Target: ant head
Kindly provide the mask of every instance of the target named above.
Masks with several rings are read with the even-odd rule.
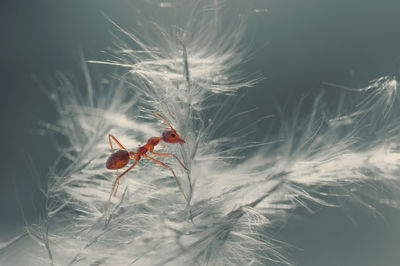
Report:
[[[165,142],[170,143],[180,143],[182,146],[185,142],[178,134],[174,129],[172,129],[168,131],[164,131],[162,134],[162,137]]]
[[[168,131],[164,131],[162,135],[163,142],[164,141],[168,143],[180,143],[182,146],[185,142],[179,135],[176,131],[171,125],[170,123],[165,120],[159,115],[155,112],[154,113],[156,116],[170,127],[170,130]]]

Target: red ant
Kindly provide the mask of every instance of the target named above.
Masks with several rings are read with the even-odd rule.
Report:
[[[113,185],[108,202],[106,208],[107,209],[111,199],[112,194],[116,195],[119,183],[119,179],[133,168],[138,162],[142,156],[151,160],[171,170],[178,187],[187,202],[189,201],[182,188],[172,168],[169,166],[147,155],[146,153],[149,152],[152,154],[160,156],[171,156],[175,158],[180,164],[184,169],[188,171],[188,169],[177,157],[177,156],[171,153],[159,153],[153,152],[155,146],[162,140],[168,143],[180,143],[182,146],[185,142],[171,125],[159,115],[154,112],[154,114],[170,127],[170,130],[162,132],[162,137],[153,137],[149,138],[146,144],[138,148],[137,152],[128,152],[125,148],[113,135],[109,134],[109,141],[112,153],[108,159],[107,158],[106,167],[109,169],[113,169],[117,170],[127,165],[130,159],[135,160],[133,164],[126,170],[122,174],[117,177]],[[111,140],[112,138],[122,150],[114,152]],[[116,184],[117,188],[115,189]]]

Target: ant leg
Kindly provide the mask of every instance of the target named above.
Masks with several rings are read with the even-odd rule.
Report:
[[[169,169],[172,173],[179,189],[181,193],[182,193],[184,197],[188,204],[189,202],[189,200],[185,194],[175,174],[172,168],[169,166],[149,156],[145,154],[143,154],[143,156],[163,166]]]
[[[111,139],[113,139],[117,144],[120,148],[127,151],[127,150],[113,135],[109,134],[108,137],[110,145],[111,150],[112,152],[114,151]],[[130,155],[128,156],[132,159],[134,158]]]
[[[136,165],[140,158],[137,158],[135,162],[134,162],[132,166],[131,166],[120,175],[118,176],[117,177],[113,185],[112,190],[109,197],[106,207],[106,211],[108,208],[108,206],[111,200],[111,195],[112,197],[115,188],[116,188],[114,196],[116,194],[119,184],[119,179],[128,172]],[[117,184],[117,188],[116,186]]]
[[[115,197],[119,186],[119,178],[117,184],[114,194],[114,198]],[[116,178],[118,178],[118,169],[116,169]]]
[[[173,156],[187,172],[188,171],[190,170],[181,162],[177,156],[171,153],[158,153],[151,151],[149,152],[155,155],[162,156]]]
[[[112,153],[114,151],[113,148],[113,146],[111,140],[112,139],[116,142],[121,149],[126,150],[126,149],[113,135],[109,134],[108,136],[111,149]]]

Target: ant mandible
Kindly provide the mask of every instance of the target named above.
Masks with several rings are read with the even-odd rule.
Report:
[[[137,152],[128,152],[125,148],[114,136],[110,134],[108,135],[111,151],[113,152],[107,160],[106,165],[107,169],[117,170],[123,167],[128,164],[130,159],[134,160],[133,164],[126,170],[122,174],[118,175],[113,185],[106,208],[107,209],[111,199],[112,194],[116,195],[119,183],[119,179],[132,169],[138,162],[142,156],[155,162],[169,169],[172,173],[179,189],[188,203],[189,201],[182,188],[177,178],[173,169],[169,166],[160,161],[149,156],[145,153],[149,152],[152,154],[160,156],[173,156],[187,172],[188,168],[179,160],[177,156],[171,153],[158,153],[153,151],[155,147],[161,140],[168,143],[178,143],[183,145],[185,142],[171,125],[170,123],[165,120],[159,115],[155,111],[154,113],[156,116],[170,127],[170,130],[162,132],[162,137],[153,137],[149,138],[146,144],[138,148]],[[111,139],[115,141],[122,150],[114,151]]]

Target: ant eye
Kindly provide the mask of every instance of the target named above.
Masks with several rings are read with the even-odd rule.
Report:
[[[171,135],[174,139],[175,135],[173,132]]]

